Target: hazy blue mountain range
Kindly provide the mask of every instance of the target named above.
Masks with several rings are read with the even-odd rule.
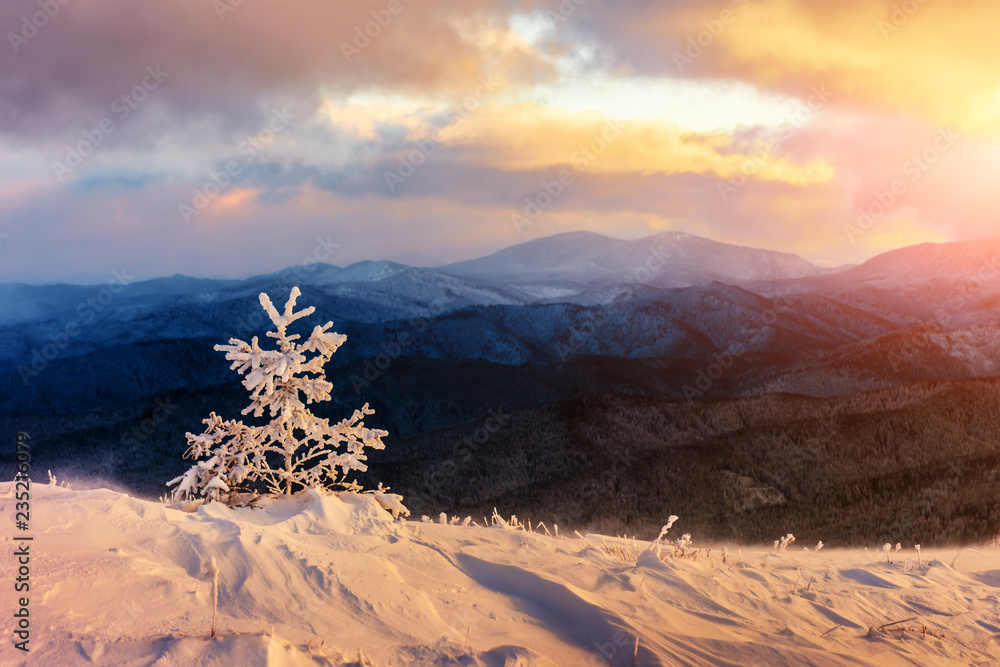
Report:
[[[184,432],[201,430],[201,421],[211,410],[236,418],[247,397],[215,343],[263,335],[269,326],[256,298],[264,290],[280,303],[294,284],[303,290],[299,303],[317,306],[316,323],[330,319],[348,339],[327,369],[336,400],[316,411],[337,420],[367,400],[377,410],[373,424],[390,431],[389,452],[372,458],[373,480],[401,459],[417,466],[408,447],[459,448],[491,409],[530,414],[564,414],[561,406],[613,396],[665,402],[711,399],[709,415],[728,424],[758,395],[832,397],[898,389],[925,382],[961,382],[1000,375],[1000,280],[1000,242],[925,244],[886,253],[857,266],[824,269],[792,255],[719,243],[675,232],[628,242],[591,233],[570,233],[523,243],[479,259],[432,269],[384,261],[366,261],[343,267],[319,264],[241,280],[215,280],[178,276],[135,282],[124,271],[101,286],[0,284],[0,424],[9,431],[30,430],[49,445],[39,451],[37,465],[114,479],[149,494],[183,468]],[[535,508],[580,480],[541,483],[527,467],[519,472]],[[428,500],[439,497],[408,476],[398,491]],[[515,442],[502,433],[489,437],[483,451],[508,451]],[[582,467],[572,475],[598,475],[597,468]],[[490,471],[477,468],[476,478],[486,485]],[[767,437],[747,441],[768,448]]]
[[[989,280],[993,267],[1000,272],[1000,244],[926,244],[887,253],[858,266],[839,270],[821,269],[793,255],[722,244],[685,234],[668,233],[628,242],[580,231],[519,244],[484,258],[433,269],[411,267],[390,262],[360,262],[344,268],[319,264],[241,280],[220,281],[177,276],[140,282],[114,281],[102,286],[0,284],[0,364],[37,370],[45,362],[92,354],[104,349],[164,341],[218,341],[264,333],[264,318],[255,297],[263,290],[278,298],[294,284],[303,287],[303,302],[317,305],[319,316],[332,319],[351,339],[337,360],[378,355],[380,347],[409,335],[404,355],[446,360],[479,359],[506,364],[562,362],[569,355],[706,358],[737,344],[746,352],[780,352],[790,359],[806,353],[875,338],[912,326],[964,330],[963,341],[973,349],[987,344],[991,329],[982,328],[1000,315],[1000,281]],[[757,320],[765,312],[781,313],[773,322]]]
[[[561,300],[605,288],[631,284],[639,284],[662,289],[693,286],[710,282],[737,284],[754,281],[791,279],[822,275],[830,271],[816,266],[795,255],[726,244],[679,232],[668,232],[630,241],[609,238],[592,232],[572,232],[535,240],[501,250],[489,256],[439,267],[440,272],[496,284],[516,286],[539,298]]]

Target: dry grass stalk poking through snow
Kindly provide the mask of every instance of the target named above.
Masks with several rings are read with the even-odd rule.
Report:
[[[219,570],[216,558],[213,556],[210,561],[208,574],[212,577],[212,596],[213,612],[210,636],[214,638],[216,635],[218,612],[218,596]]]

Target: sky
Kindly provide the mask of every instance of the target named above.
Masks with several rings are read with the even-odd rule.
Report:
[[[729,243],[793,252],[824,266],[856,262],[907,244],[994,237],[993,181],[1000,172],[1000,4],[990,0],[949,3],[932,0],[373,0],[294,0],[260,3],[237,0],[6,0],[0,8],[0,208],[0,282],[102,282],[123,269],[143,279],[179,273],[207,277],[246,277],[316,260],[342,265],[375,258],[429,267],[475,257],[521,242],[567,231],[589,230],[619,238],[637,238],[674,229]]]

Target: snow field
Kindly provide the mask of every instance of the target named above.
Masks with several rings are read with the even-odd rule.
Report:
[[[263,501],[261,508],[231,509],[213,502],[188,512],[107,490],[78,490],[33,483],[32,650],[26,657],[7,644],[0,655],[2,665],[466,665],[632,665],[674,665],[812,664],[817,665],[959,665],[1000,663],[1000,571],[996,551],[965,552],[950,566],[958,550],[922,550],[920,566],[911,548],[890,555],[829,548],[815,554],[789,545],[787,550],[729,545],[727,564],[721,562],[721,544],[700,552],[696,535],[687,558],[658,557],[644,542],[590,535],[555,538],[522,530],[394,520],[370,495],[314,491]],[[209,639],[212,589],[206,566],[214,556],[220,567],[218,637]],[[0,511],[9,523],[14,501],[7,485],[0,485]],[[636,555],[635,561],[606,554],[605,544]],[[12,609],[12,587],[4,585],[3,608]],[[7,613],[0,622],[6,639],[14,629]],[[4,551],[11,552],[12,529],[3,529]],[[4,558],[4,579],[12,580],[10,558]]]

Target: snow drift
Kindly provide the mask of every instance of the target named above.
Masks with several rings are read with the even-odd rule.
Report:
[[[954,551],[941,561],[925,549],[919,565],[914,550],[906,548],[887,562],[863,551],[784,551],[730,546],[726,564],[719,549],[695,551],[697,558],[658,558],[645,543],[592,536],[552,537],[523,530],[394,520],[370,495],[329,495],[313,490],[264,502],[263,507],[231,509],[213,502],[188,512],[106,490],[79,491],[36,483],[32,489],[32,642],[27,656],[6,643],[0,656],[3,665],[577,665],[880,664],[996,664],[1000,659],[1000,608],[997,603],[1000,569],[984,556],[967,552],[951,567]],[[214,556],[220,566],[218,638],[209,638],[212,589],[205,569]],[[0,487],[0,510],[8,527],[15,503],[6,484]],[[12,531],[6,528],[2,538],[6,553],[12,552]],[[2,622],[5,639],[14,630],[8,613]],[[12,560],[4,558],[4,578],[12,581]],[[12,587],[5,586],[4,609],[11,609]]]

